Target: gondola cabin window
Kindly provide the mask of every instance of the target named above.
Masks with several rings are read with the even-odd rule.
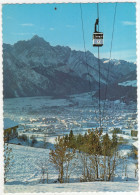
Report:
[[[96,47],[103,46],[103,33],[99,32],[95,32],[97,33],[93,33],[93,46],[98,46]]]

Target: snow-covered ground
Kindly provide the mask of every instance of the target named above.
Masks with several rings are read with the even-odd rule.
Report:
[[[100,182],[80,183],[80,178],[82,173],[80,165],[72,167],[70,180],[70,184],[54,184],[58,177],[58,173],[51,163],[49,161],[49,153],[54,147],[55,138],[59,135],[61,136],[69,133],[72,128],[74,134],[82,133],[83,134],[90,128],[98,127],[99,123],[98,100],[91,98],[91,93],[84,93],[70,96],[65,99],[54,99],[50,97],[16,98],[4,100],[4,116],[16,121],[19,125],[18,131],[19,135],[25,134],[30,138],[33,134],[38,141],[35,145],[35,147],[30,147],[30,144],[15,139],[11,141],[10,147],[12,148],[13,158],[13,162],[12,167],[8,175],[8,179],[5,188],[5,192],[48,192],[75,191],[136,191],[138,188],[137,178],[135,178],[136,160],[131,157],[132,145],[137,140],[131,137],[131,132],[132,126],[135,130],[137,127],[137,117],[136,104],[132,102],[129,106],[119,101],[111,102],[107,101],[104,117],[102,121],[104,124],[104,134],[109,129],[109,136],[112,136],[111,130],[115,127],[119,127],[124,134],[118,134],[118,137],[122,137],[127,143],[119,147],[119,154],[127,159],[127,179],[122,172],[122,164],[120,163],[117,167],[114,182]],[[41,184],[41,164],[45,164],[46,169],[48,169],[48,184]],[[47,136],[47,144],[46,149],[41,148],[43,143],[44,135],[45,133]],[[103,109],[104,102],[101,100],[101,109]],[[79,164],[79,158],[75,159],[75,163]],[[22,145],[15,145],[19,143]]]
[[[138,191],[138,182],[132,182],[128,181],[126,182],[97,182],[73,183],[54,184],[40,184],[35,186],[31,185],[30,186],[20,185],[16,185],[10,186],[12,185],[6,185],[5,188],[4,192],[7,193],[14,193],[18,192],[18,193],[22,192],[27,193],[38,193],[43,192],[41,193],[52,192],[54,193],[59,192],[133,192]]]
[[[91,183],[80,183],[80,178],[82,175],[82,170],[80,164],[79,158],[75,159],[74,167],[72,164],[71,171],[70,184],[58,184],[54,185],[54,183],[58,177],[58,172],[49,160],[49,155],[50,149],[37,148],[25,146],[10,144],[10,148],[12,148],[13,159],[12,162],[12,166],[7,176],[7,182],[5,186],[5,192],[24,192],[24,190],[30,192],[37,192],[52,191],[52,192],[57,191],[57,187],[59,191],[74,191],[72,190],[80,191],[102,191],[106,190],[111,191],[134,191],[138,189],[138,182],[136,177],[135,179],[135,170],[136,168],[134,159],[130,158],[127,159],[127,177],[124,176],[124,172],[122,172],[122,162],[117,167],[114,182],[108,182],[94,183],[92,188],[88,188],[88,184],[92,185]],[[44,185],[40,185],[42,182],[41,178],[42,174],[41,170],[42,166],[45,166],[45,179],[48,172],[48,185],[46,180]],[[131,148],[125,146],[121,151],[121,155],[125,157],[131,152]],[[38,186],[39,184],[39,188],[35,188],[32,186]],[[73,183],[77,183],[78,188],[76,190],[76,184]]]

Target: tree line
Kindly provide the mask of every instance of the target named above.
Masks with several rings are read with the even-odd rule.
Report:
[[[69,134],[62,137],[58,137],[56,140],[55,149],[50,151],[50,160],[58,171],[59,172],[58,179],[60,183],[62,183],[69,180],[69,170],[70,164],[76,156],[79,158],[81,164],[82,170],[82,174],[80,180],[81,181],[95,181],[99,180],[108,181],[113,180],[118,159],[118,143],[119,145],[118,139],[116,133],[113,133],[112,137],[110,138],[108,134],[103,135],[101,130],[95,129],[91,129],[93,130],[88,130],[88,132],[83,135],[82,134],[74,135],[72,129]],[[65,173],[66,171],[66,177],[64,171],[64,166],[67,166]]]

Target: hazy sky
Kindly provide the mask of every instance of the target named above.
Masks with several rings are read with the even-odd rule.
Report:
[[[83,41],[81,17],[80,4],[72,4],[28,4],[12,5],[8,4],[3,6],[3,42],[13,44],[20,40],[27,40],[32,38],[36,34],[42,37],[52,45],[59,45],[68,46],[76,50],[84,50],[84,45]],[[115,25],[114,36],[112,51],[112,58],[123,59],[129,61],[136,61],[136,10],[135,3],[117,3],[116,21]],[[99,3],[99,13],[100,31],[104,33],[104,46],[100,50],[100,58],[109,58],[109,54],[111,43],[112,32],[113,26],[113,20],[115,8],[115,3]],[[92,43],[92,36],[94,29],[94,24],[97,17],[97,3],[88,3],[82,4],[84,29],[85,35],[85,41],[86,49],[92,52],[97,57],[97,48],[93,48]],[[58,8],[55,10],[54,8]]]

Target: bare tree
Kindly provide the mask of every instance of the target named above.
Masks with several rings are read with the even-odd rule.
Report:
[[[37,164],[38,168],[39,167],[41,175],[40,182],[41,183],[45,183],[45,180],[48,184],[49,175],[48,168],[48,162],[49,164],[48,160],[43,160],[45,161],[39,161]]]
[[[12,152],[12,148],[10,148],[8,143],[4,143],[4,183],[8,182],[7,181],[7,175],[10,169],[11,169],[13,156]]]
[[[70,168],[70,163],[73,159],[75,155],[75,149],[71,150],[72,149],[67,149],[66,160],[66,166],[65,164],[66,169],[66,173],[65,182],[68,182],[69,184],[69,179],[72,171],[75,165],[75,162],[71,163],[71,167]]]
[[[50,153],[50,162],[52,162],[57,170],[58,170],[59,174],[58,179],[60,182],[61,183],[65,182],[64,181],[64,168],[65,164],[67,166],[66,171],[66,177],[68,180],[68,176],[69,164],[72,159],[73,159],[75,151],[73,149],[72,151],[68,150],[68,149],[63,136],[61,139],[59,136],[58,138],[56,138],[55,150],[51,150]]]
[[[82,176],[80,180],[80,181],[85,182],[86,181],[90,181],[91,180],[90,175],[91,177],[89,162],[88,158],[88,154],[84,152],[83,152],[81,153],[80,154],[80,160],[82,164]]]

